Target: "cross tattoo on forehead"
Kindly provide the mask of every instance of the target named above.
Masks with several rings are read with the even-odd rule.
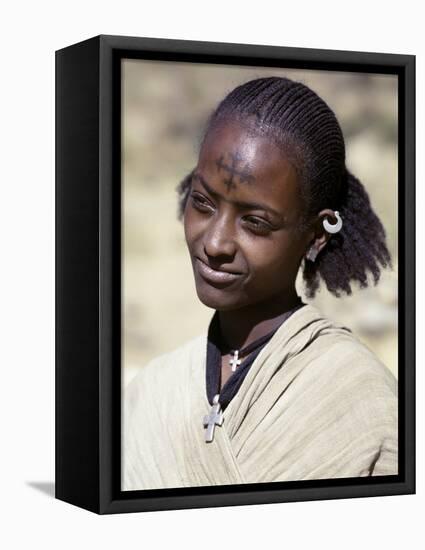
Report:
[[[249,173],[248,163],[244,167],[238,168],[237,165],[241,163],[242,157],[238,152],[234,153],[229,153],[230,159],[230,163],[224,162],[224,157],[222,154],[216,162],[219,171],[224,171],[226,175],[225,179],[223,181],[227,188],[229,190],[236,187],[236,182],[234,178],[238,178],[240,183],[246,183],[251,184],[255,181],[255,177]]]

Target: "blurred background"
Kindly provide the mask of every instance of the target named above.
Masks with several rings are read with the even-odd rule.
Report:
[[[353,296],[335,299],[323,284],[313,302],[325,315],[344,324],[385,363],[396,376],[398,351],[397,324],[398,225],[397,212],[397,76],[387,75],[185,63],[175,63],[140,60],[124,60],[122,76],[122,231],[122,343],[123,387],[127,384],[137,371],[152,358],[173,349],[207,329],[213,310],[205,307],[197,298],[189,256],[186,250],[182,223],[177,220],[177,185],[197,163],[198,147],[207,117],[221,99],[236,86],[250,79],[266,76],[284,76],[303,82],[321,96],[334,111],[341,125],[346,142],[348,169],[356,175],[367,189],[374,210],[381,219],[387,233],[388,245],[393,258],[394,270],[384,270],[377,286],[361,289],[353,285]],[[305,299],[300,275],[297,281],[297,292]]]

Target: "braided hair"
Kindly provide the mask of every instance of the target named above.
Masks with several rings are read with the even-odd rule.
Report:
[[[369,196],[361,182],[347,170],[345,162],[345,145],[342,131],[333,111],[317,94],[304,84],[282,77],[265,77],[248,81],[232,90],[218,105],[209,118],[201,144],[211,130],[222,122],[237,121],[245,125],[248,132],[259,135],[265,135],[277,143],[294,164],[300,183],[300,190],[304,205],[304,211],[298,230],[305,230],[312,219],[325,207],[339,211],[343,221],[342,229],[330,237],[329,241],[313,262],[303,257],[302,273],[307,297],[314,299],[321,277],[330,293],[340,298],[342,291],[348,295],[352,294],[351,283],[357,281],[362,289],[368,286],[367,272],[372,272],[375,286],[380,279],[381,267],[392,267],[391,258],[387,245],[384,227],[371,206]],[[187,200],[190,192],[193,170],[178,184],[177,191],[179,199],[178,218],[182,219]]]

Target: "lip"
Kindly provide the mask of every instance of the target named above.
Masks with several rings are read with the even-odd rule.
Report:
[[[198,271],[203,278],[209,282],[216,283],[229,283],[233,282],[241,277],[243,273],[233,273],[225,271],[216,270],[207,265],[198,258],[196,258],[196,264]]]

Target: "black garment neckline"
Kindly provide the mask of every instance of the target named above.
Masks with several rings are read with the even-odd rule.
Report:
[[[299,297],[299,302],[296,306],[285,313],[279,325],[269,333],[261,337],[241,350],[247,352],[252,351],[245,359],[241,358],[242,362],[235,371],[230,376],[220,391],[221,373],[221,347],[222,343],[218,310],[216,310],[210,322],[208,330],[206,362],[206,391],[208,400],[211,406],[213,405],[213,399],[216,394],[220,395],[219,402],[223,411],[236,394],[240,387],[251,366],[261,351],[281,326],[294,312],[302,307],[306,305]]]

